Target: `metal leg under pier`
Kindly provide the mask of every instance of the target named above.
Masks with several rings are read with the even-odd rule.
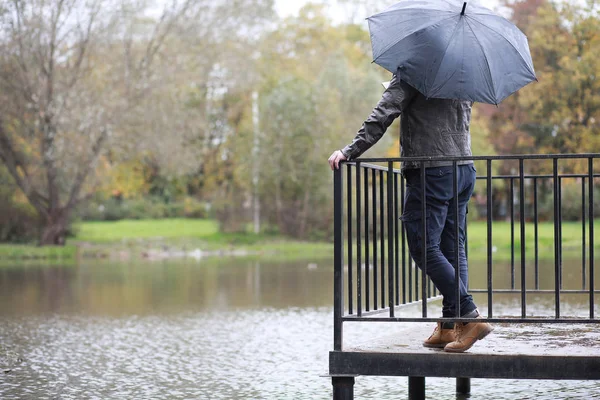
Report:
[[[471,379],[469,378],[457,378],[456,381],[456,391],[457,395],[462,396],[469,396],[471,392]]]
[[[425,377],[409,377],[409,400],[425,400]]]
[[[332,377],[333,393],[333,400],[354,400],[354,391],[355,377]]]

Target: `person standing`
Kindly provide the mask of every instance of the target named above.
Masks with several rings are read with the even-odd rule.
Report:
[[[381,99],[350,144],[332,154],[328,161],[332,169],[337,169],[341,161],[356,159],[374,145],[384,134],[393,121],[401,115],[401,157],[472,157],[470,127],[472,105],[471,101],[427,98],[395,74]],[[442,317],[455,318],[457,306],[460,302],[460,317],[482,319],[472,297],[468,292],[468,266],[465,251],[465,229],[467,205],[475,187],[476,171],[471,160],[458,162],[458,196],[459,211],[457,216],[454,207],[453,170],[452,162],[430,161],[425,163],[426,185],[426,238],[427,274],[443,296]],[[401,168],[407,184],[402,218],[406,231],[410,254],[420,268],[423,258],[422,197],[420,169],[422,164],[415,162],[404,162]],[[476,341],[484,338],[494,329],[491,325],[483,321],[467,323],[438,322],[433,334],[422,344],[426,347],[441,348],[449,352],[463,352],[471,348]],[[456,298],[455,273],[454,265],[458,256],[460,283],[460,298]],[[455,254],[455,245],[457,238],[459,242],[459,255]],[[459,224],[459,237],[455,238],[456,224]]]

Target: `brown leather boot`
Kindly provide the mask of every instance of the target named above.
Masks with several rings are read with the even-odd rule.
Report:
[[[444,347],[444,351],[448,352],[459,353],[465,352],[473,346],[476,341],[484,338],[493,331],[493,327],[489,323],[483,322],[472,322],[467,324],[461,323],[455,323],[455,330],[456,340],[448,344]],[[479,316],[477,318],[483,319],[483,317]]]
[[[446,345],[455,340],[455,332],[453,328],[448,329],[444,329],[442,323],[438,322],[436,327],[433,333],[428,339],[423,342],[423,346],[429,348],[444,348]]]

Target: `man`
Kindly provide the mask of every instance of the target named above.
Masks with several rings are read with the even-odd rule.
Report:
[[[401,115],[401,157],[427,157],[432,156],[471,157],[470,123],[472,103],[468,101],[437,99],[429,99],[395,75],[377,105],[352,142],[342,150],[335,151],[329,159],[331,169],[338,169],[340,161],[356,159],[377,142],[396,118]],[[465,248],[465,228],[467,205],[475,186],[476,172],[472,161],[458,162],[458,192],[459,214],[455,216],[452,162],[433,161],[425,164],[426,169],[427,273],[443,296],[443,318],[456,317],[456,303],[460,301],[460,316],[466,318],[481,318],[471,295],[467,293],[468,270]],[[406,162],[402,167],[407,184],[407,188],[402,219],[406,230],[409,249],[412,257],[421,268],[422,260],[422,211],[420,163]],[[426,347],[442,348],[449,352],[465,352],[478,340],[482,339],[493,330],[491,325],[482,321],[475,323],[438,323],[432,335],[422,344]],[[460,299],[456,299],[455,272],[453,265],[455,261],[456,223],[459,223],[459,237]]]

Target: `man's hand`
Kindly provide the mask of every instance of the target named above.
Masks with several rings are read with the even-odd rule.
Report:
[[[348,160],[340,150],[336,150],[330,157],[328,161],[332,170],[340,169],[339,168],[339,164],[341,160],[342,161]]]

